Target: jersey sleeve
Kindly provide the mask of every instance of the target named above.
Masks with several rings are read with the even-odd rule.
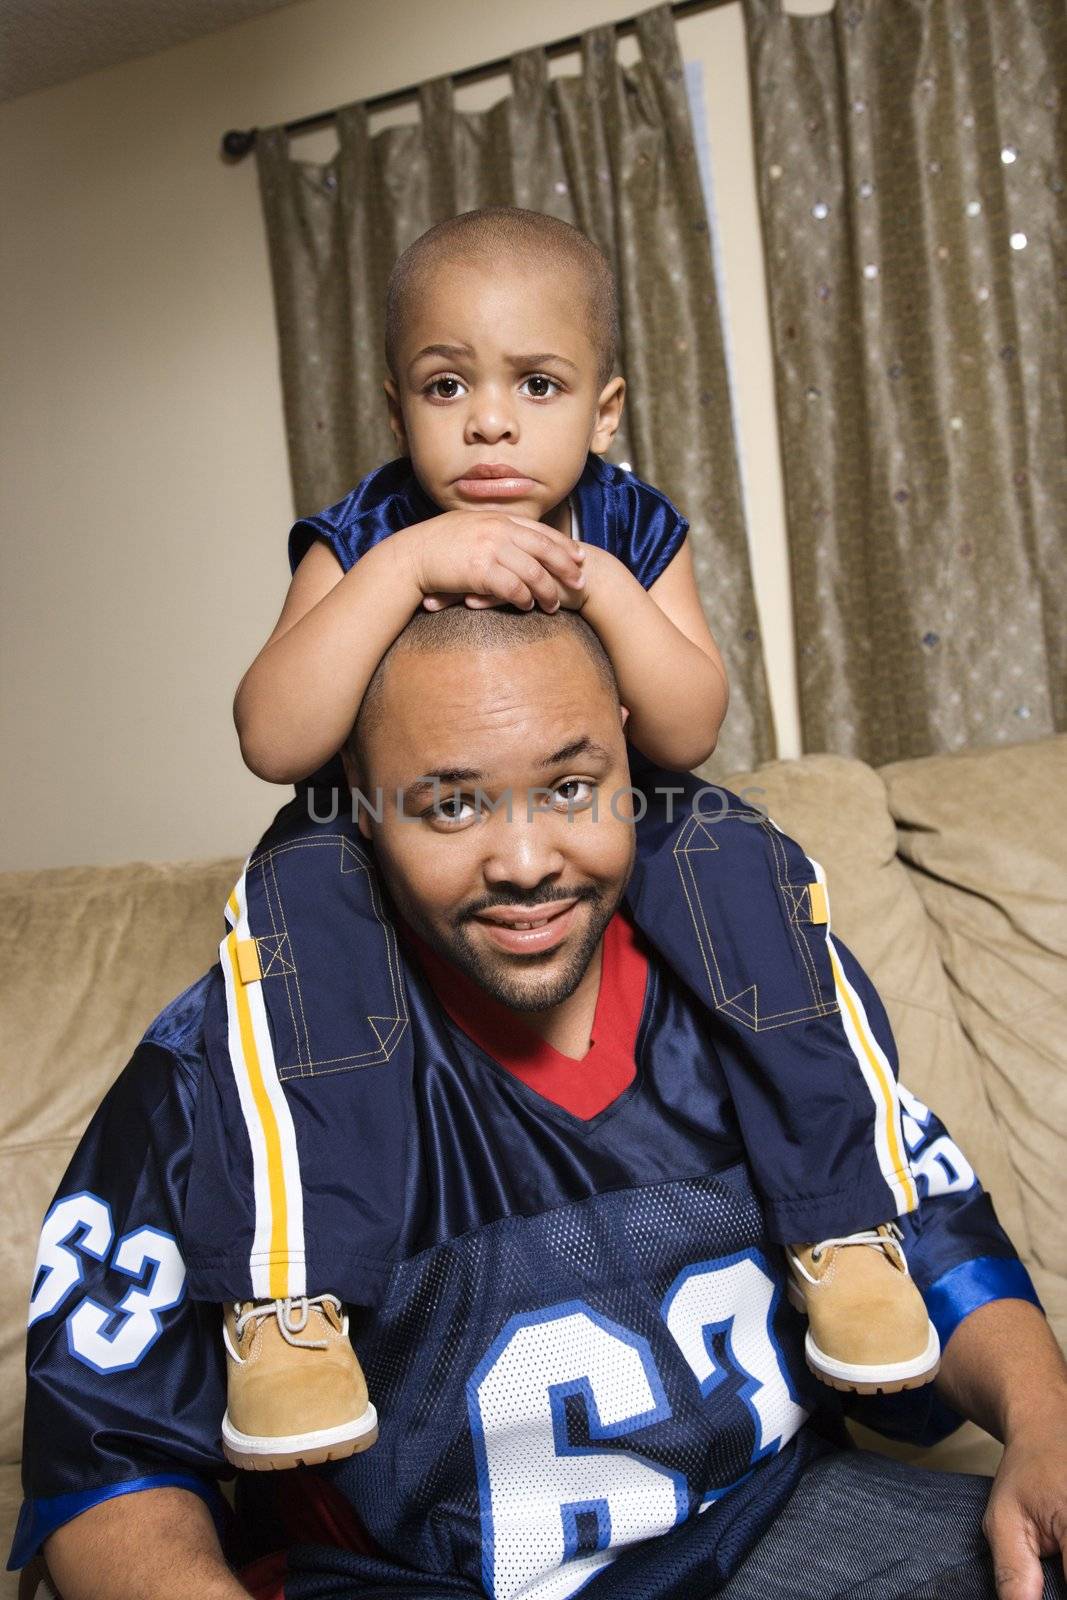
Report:
[[[616,488],[621,501],[621,517],[629,531],[625,557],[625,563],[646,591],[662,576],[686,539],[690,524],[668,498],[656,489],[631,475],[627,475],[626,480]]]
[[[414,476],[409,458],[401,457],[367,475],[343,500],[319,513],[300,519],[290,530],[288,548],[290,569],[293,574],[312,544],[320,542],[329,547],[345,574],[372,547],[399,530],[440,514],[440,508],[429,499]]]
[[[688,535],[689,523],[665,494],[628,471],[591,454],[571,497],[576,503],[582,541],[600,546],[620,560],[646,590],[650,589],[670,564]]]
[[[224,1358],[217,1307],[191,1303],[185,1291],[181,1222],[191,1146],[197,1060],[148,1038],[108,1094],[81,1142],[42,1226],[29,1311],[22,1506],[9,1565],[22,1567],[57,1528],[102,1500],[145,1488],[179,1485],[199,1494],[219,1513],[223,1505],[213,1480],[229,1471],[220,1450],[220,1426],[225,1404]]]
[[[897,1218],[909,1267],[944,1349],[960,1322],[981,1306],[997,1299],[1024,1299],[1041,1308],[1034,1285],[968,1159],[937,1115],[899,1082],[902,1131],[919,1198],[916,1209]],[[856,1419],[889,1435],[924,1444],[934,1443],[958,1427],[962,1419],[941,1402],[931,1384],[924,1389],[886,1397],[852,1397],[847,1408]],[[898,1073],[898,1057],[889,1021],[875,987],[847,948],[836,940],[837,952],[894,1072]]]

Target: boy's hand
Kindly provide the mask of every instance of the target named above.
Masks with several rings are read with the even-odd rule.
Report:
[[[401,531],[393,537],[404,542],[415,584],[427,609],[437,609],[466,598],[471,605],[509,604],[528,611],[536,605],[551,613],[567,602],[568,593],[583,590],[585,547],[541,522],[495,510],[450,511]]]

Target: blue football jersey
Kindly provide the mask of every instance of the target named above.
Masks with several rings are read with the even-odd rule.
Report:
[[[708,1010],[660,957],[652,956],[631,1084],[599,1115],[584,1121],[541,1097],[480,1050],[443,1011],[418,967],[406,956],[411,1152],[396,1184],[398,1244],[378,1301],[352,1317],[352,1335],[382,1420],[379,1442],[367,1453],[322,1469],[354,1508],[378,1547],[377,1557],[304,1552],[288,1592],[309,1595],[333,1563],[347,1594],[387,1593],[396,1600],[446,1593],[562,1600],[584,1588],[605,1600],[668,1600],[708,1590],[732,1570],[782,1505],[820,1444],[814,1423],[838,1402],[806,1372],[802,1320],[785,1297],[781,1251],[770,1240],[746,1164]],[[182,1245],[200,1095],[211,1093],[207,1038],[226,1010],[218,967],[162,1013],[92,1121],[43,1226],[30,1310],[24,1506],[11,1560],[21,1565],[56,1527],[103,1498],[152,1485],[181,1484],[208,1497],[227,1470],[219,1443],[226,1385],[219,1309],[188,1297]],[[994,1297],[1035,1295],[967,1161],[934,1115],[906,1091],[904,1129],[920,1194],[919,1209],[901,1219],[910,1265],[944,1344],[962,1316]],[[930,1437],[952,1425],[929,1389],[853,1409],[901,1436]],[[841,946],[849,977],[889,1058],[896,1061],[885,1015],[864,973]],[[351,1217],[351,1251],[360,1250],[360,1216]]]

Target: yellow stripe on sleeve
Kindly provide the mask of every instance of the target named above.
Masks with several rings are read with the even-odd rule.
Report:
[[[918,1197],[913,1178],[901,1147],[897,1114],[897,1101],[892,1085],[887,1080],[886,1071],[871,1043],[849,989],[832,942],[827,941],[839,1001],[846,1009],[879,1087],[885,1104],[887,1140],[890,1157],[894,1167],[894,1176],[904,1189],[909,1201],[909,1210],[917,1205]]]
[[[240,974],[236,931],[232,930],[225,940],[233,981],[233,989],[245,1068],[263,1130],[267,1161],[267,1171],[271,1210],[269,1280],[271,1298],[284,1299],[288,1294],[288,1235],[287,1202],[280,1136],[276,1116],[265,1085],[254,1034],[248,999]],[[235,896],[231,896],[230,905],[236,920],[239,910]]]

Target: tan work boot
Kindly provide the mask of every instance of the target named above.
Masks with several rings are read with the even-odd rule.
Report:
[[[788,1290],[790,1300],[810,1318],[804,1347],[808,1365],[820,1380],[840,1390],[891,1393],[922,1386],[933,1379],[939,1367],[941,1345],[922,1298],[910,1276],[896,1224],[890,1223],[868,1231],[785,1249],[790,1271]]]
[[[348,1336],[348,1321],[336,1296],[328,1294],[310,1298],[247,1302],[224,1308],[224,1340],[227,1351],[228,1406],[222,1425],[223,1453],[232,1464],[246,1470],[274,1470],[344,1458],[369,1447],[378,1437],[377,1414],[369,1400],[365,1378]]]

